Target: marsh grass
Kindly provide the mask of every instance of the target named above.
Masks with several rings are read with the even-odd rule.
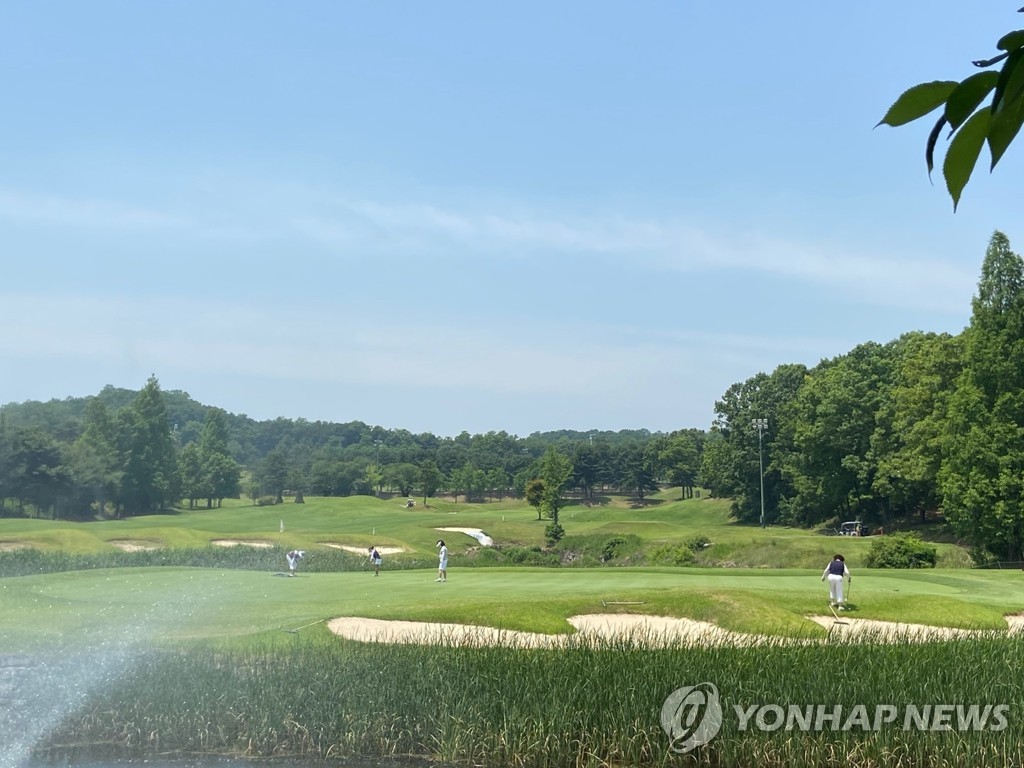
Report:
[[[433,646],[342,643],[323,630],[305,635],[268,636],[245,647],[194,647],[150,653],[120,683],[102,692],[53,734],[49,744],[105,744],[127,753],[175,752],[330,758],[421,756],[453,763],[487,766],[748,766],[999,766],[1019,763],[1023,753],[1021,728],[1024,639],[1011,637],[937,643],[774,642],[758,647],[677,647],[660,650],[643,637],[599,641],[574,638],[561,650],[498,647],[458,647],[441,636]],[[837,704],[898,706],[953,703],[1008,704],[1009,727],[1003,730],[929,732],[884,725],[877,731],[740,731],[733,705],[774,704],[783,706]],[[710,744],[684,756],[672,752],[660,725],[661,706],[675,688],[704,681],[714,682],[722,695],[723,731]]]
[[[46,551],[28,548],[4,553],[0,560],[0,578],[16,576],[98,569],[165,566],[267,571],[287,570],[285,554],[288,548],[279,546],[255,547],[241,545],[230,547],[208,546],[128,552],[116,551],[89,553],[75,553],[63,551]],[[307,557],[300,566],[301,572],[316,573],[356,571],[365,564],[367,558],[360,554],[325,547],[316,549],[316,557]],[[435,558],[405,557],[388,559],[389,570],[401,570],[433,567],[436,563]]]

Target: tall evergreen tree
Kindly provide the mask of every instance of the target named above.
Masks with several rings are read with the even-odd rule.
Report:
[[[940,473],[944,513],[954,529],[980,546],[1014,561],[1021,560],[1024,547],[1024,261],[1010,250],[1008,238],[998,231],[991,238],[982,268],[977,294],[972,301],[972,320],[965,334],[964,366],[949,408],[947,454]]]
[[[85,412],[85,430],[71,448],[71,464],[76,484],[84,501],[85,514],[94,502],[98,513],[103,515],[107,501],[116,497],[124,473],[117,450],[117,433],[115,424],[102,400],[94,397],[89,399]]]
[[[126,514],[138,514],[156,511],[172,502],[176,498],[178,481],[175,452],[163,396],[157,378],[152,375],[131,405],[119,413],[118,425],[120,449],[124,474],[122,485],[121,505]]]

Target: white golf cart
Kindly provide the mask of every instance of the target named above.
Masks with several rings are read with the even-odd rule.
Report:
[[[839,529],[839,535],[846,536],[865,536],[869,535],[868,527],[859,521],[850,521],[842,523]]]

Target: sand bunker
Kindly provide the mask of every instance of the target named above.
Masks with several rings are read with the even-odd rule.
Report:
[[[345,545],[335,543],[321,542],[322,545],[328,547],[364,555],[368,554],[368,548],[355,546]],[[376,549],[382,555],[389,555],[398,554],[406,551],[404,548],[391,546],[377,546]]]
[[[4,541],[0,541],[0,552],[10,552],[30,548],[32,545],[22,542]]]
[[[838,620],[832,616],[809,616],[808,618],[834,633],[839,633],[848,637],[861,637],[886,641],[927,641],[989,637],[1006,634],[1016,634],[1024,630],[1024,616],[1014,615],[1004,617],[1008,626],[1006,633],[1000,630],[981,630],[927,625],[856,618],[841,615]]]
[[[110,540],[107,543],[126,552],[153,551],[161,548],[152,542],[143,540]]]
[[[493,539],[489,536],[479,529],[452,527],[443,527],[434,529],[439,531],[464,533],[476,539],[481,546],[493,546]]]
[[[226,547],[245,546],[260,548],[270,548],[274,546],[273,543],[259,540],[237,540],[220,539],[209,542],[216,546]]]
[[[648,647],[729,645],[733,646],[817,642],[814,638],[790,638],[734,632],[710,623],[690,619],[632,614],[592,614],[574,616],[566,619],[576,630],[575,635],[551,635],[471,625],[406,621],[388,621],[358,617],[339,617],[328,622],[328,628],[338,636],[361,642],[458,645],[463,646],[498,645],[531,648],[554,648],[591,640],[631,640]],[[999,630],[971,630],[842,617],[843,624],[837,624],[833,617],[811,616],[811,620],[834,633],[853,639],[878,642],[910,641],[915,642],[1006,635]],[[1008,616],[1009,634],[1024,631],[1024,616]]]
[[[772,641],[772,638],[733,632],[709,623],[687,619],[629,614],[594,614],[569,617],[567,621],[576,629],[576,634],[554,635],[508,630],[472,625],[399,621],[387,621],[357,617],[342,617],[331,620],[327,627],[338,636],[363,642],[443,644],[466,646],[501,645],[516,647],[551,648],[587,640],[632,639],[649,646],[664,647],[691,644],[701,645],[718,644],[748,645]]]

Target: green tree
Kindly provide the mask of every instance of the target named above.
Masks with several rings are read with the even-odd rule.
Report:
[[[70,467],[65,464],[59,443],[41,429],[34,428],[11,429],[8,436],[9,442],[7,485],[5,493],[18,501],[20,509],[24,514],[26,505],[31,506],[33,512],[39,515],[49,514],[52,519],[57,519],[57,504],[70,495],[72,487],[72,473]]]
[[[198,499],[207,496],[207,490],[199,448],[196,443],[190,442],[183,448],[178,457],[178,465],[180,490],[183,498],[187,499],[189,509],[195,509]]]
[[[85,411],[85,430],[71,447],[70,460],[76,485],[84,492],[87,510],[94,503],[100,516],[105,512],[107,501],[116,497],[123,474],[117,449],[117,436],[115,424],[103,402],[97,398],[89,398]]]
[[[1010,250],[1008,238],[998,231],[991,238],[982,267],[977,295],[973,298],[971,323],[965,332],[964,365],[949,407],[947,455],[940,472],[944,514],[956,531],[981,547],[1020,561],[1024,544],[1024,261]]]
[[[289,463],[286,456],[282,450],[276,449],[266,455],[260,468],[260,481],[264,490],[269,492],[276,497],[277,503],[283,503],[283,492],[286,488],[289,475]]]
[[[877,464],[872,490],[884,505],[888,520],[917,515],[923,523],[927,513],[940,508],[939,475],[946,449],[949,402],[962,368],[962,336],[914,332],[905,335],[898,341],[892,385],[889,396],[881,405],[874,434],[871,439],[871,451]]]
[[[211,508],[215,502],[218,508],[224,498],[235,497],[239,494],[241,468],[229,453],[228,444],[229,437],[226,414],[221,408],[209,408],[207,412],[199,444],[200,470],[203,478],[201,483],[207,500],[207,507]]]
[[[647,496],[658,489],[656,477],[655,457],[657,453],[653,446],[649,448],[638,443],[632,442],[619,447],[620,460],[623,471],[622,481],[624,487],[635,493],[640,504],[643,504]]]
[[[486,480],[487,486],[491,492],[493,498],[501,501],[508,487],[509,480],[507,472],[502,468],[496,467],[486,472]]]
[[[421,493],[423,494],[423,501],[424,507],[428,506],[428,498],[433,496],[437,491],[443,480],[443,476],[436,463],[432,460],[426,460],[420,465],[419,472],[419,480]]]
[[[544,493],[542,507],[546,516],[550,518],[555,526],[559,526],[559,511],[564,505],[563,493],[567,484],[573,473],[573,466],[571,460],[552,446],[548,449],[540,460],[539,469],[539,474],[544,486]]]
[[[654,448],[657,453],[657,464],[664,468],[665,478],[669,484],[680,487],[681,498],[692,498],[700,469],[701,454],[703,433],[697,430],[682,430],[655,441]]]
[[[793,450],[787,453],[784,469],[796,492],[790,511],[792,521],[809,526],[839,515],[843,519],[877,519],[883,510],[872,490],[877,468],[871,448],[881,404],[888,398],[894,353],[893,345],[860,344],[847,354],[823,362],[810,372],[788,411],[793,431]]]
[[[762,463],[765,516],[767,522],[774,522],[788,514],[795,492],[784,470],[786,458],[793,450],[794,425],[801,420],[793,414],[793,406],[808,377],[807,369],[798,363],[778,366],[771,374],[759,373],[743,382],[732,385],[715,405],[716,417],[706,441],[701,460],[701,482],[718,498],[732,498],[732,516],[743,522],[759,522],[761,509]],[[760,437],[753,425],[754,419],[766,419],[768,424]]]
[[[396,489],[400,495],[408,497],[412,494],[419,478],[419,469],[413,464],[405,462],[386,465],[383,470],[383,481],[388,488]]]
[[[971,75],[961,81],[942,80],[923,83],[906,90],[887,111],[878,125],[901,126],[923,117],[942,107],[942,112],[933,127],[926,144],[926,162],[929,176],[933,170],[935,147],[944,131],[950,141],[943,163],[943,175],[955,209],[972,174],[983,147],[987,144],[991,156],[990,171],[994,169],[1024,124],[1024,29],[1006,33],[996,44],[996,49],[1003,52],[990,58],[972,61],[975,67],[985,70]],[[1000,64],[998,72],[991,68]]]
[[[121,507],[128,514],[154,512],[171,503],[177,496],[177,484],[178,480],[175,451],[163,395],[156,377],[152,375],[129,407],[118,413],[119,446],[124,474],[122,481]]]
[[[537,513],[537,520],[541,522],[543,515],[543,506],[545,495],[545,489],[543,480],[536,478],[527,482],[525,489],[525,498],[530,506],[534,507]]]
[[[471,481],[469,474],[472,468],[467,462],[460,466],[452,469],[448,475],[447,482],[448,491],[453,495],[456,504],[458,502],[458,497],[465,491],[467,491]]]

